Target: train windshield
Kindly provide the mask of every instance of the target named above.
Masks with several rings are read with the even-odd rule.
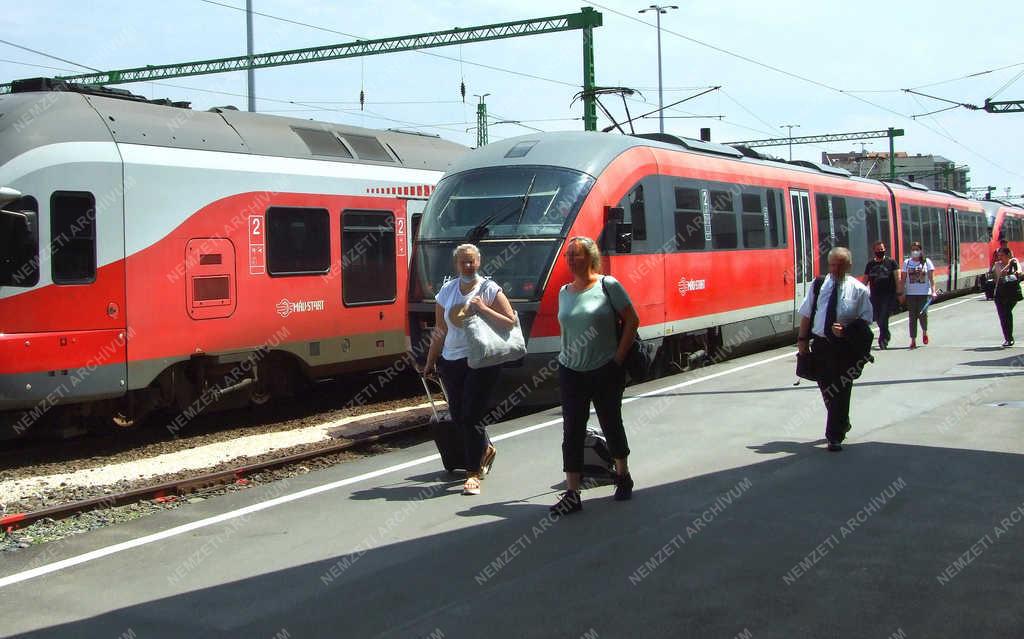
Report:
[[[453,175],[440,182],[426,207],[417,237],[411,300],[431,300],[444,282],[453,277],[452,251],[460,244],[470,242],[478,245],[482,254],[481,273],[494,279],[511,299],[537,299],[541,293],[542,280],[547,274],[559,245],[594,182],[593,178],[580,172],[549,167],[520,166],[483,169]]]
[[[498,237],[558,237],[568,228],[577,209],[593,183],[593,178],[580,172],[548,167],[525,167],[495,168],[465,172],[448,177],[439,184],[425,211],[419,237],[425,240],[447,240],[458,239],[469,242]]]

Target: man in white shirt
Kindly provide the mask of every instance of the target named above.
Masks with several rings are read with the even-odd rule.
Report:
[[[841,444],[850,428],[849,409],[853,382],[867,361],[871,361],[870,348],[873,338],[869,325],[872,320],[872,308],[869,289],[857,279],[848,276],[852,263],[851,251],[842,247],[835,247],[828,254],[829,273],[824,279],[816,298],[813,285],[808,291],[799,311],[802,317],[798,338],[799,353],[811,352],[817,374],[817,381],[827,411],[826,436],[829,451],[842,451]]]

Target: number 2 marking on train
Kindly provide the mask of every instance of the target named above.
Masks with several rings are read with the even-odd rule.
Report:
[[[397,224],[396,229],[398,235],[405,235],[405,230],[406,220],[403,218],[397,218],[396,220]]]
[[[252,225],[251,231],[252,235],[256,236],[260,235],[260,227],[262,218],[258,217],[252,217],[250,218]]]

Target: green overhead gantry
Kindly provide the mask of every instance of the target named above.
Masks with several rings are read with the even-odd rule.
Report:
[[[810,144],[847,141],[882,138],[888,138],[890,147],[890,158],[895,158],[894,145],[894,137],[903,136],[905,133],[903,129],[896,129],[891,127],[885,130],[806,136],[788,137],[743,141],[724,143],[733,146],[740,145],[748,147],[781,146],[792,144]],[[895,179],[895,162],[890,162],[890,177]]]
[[[583,30],[583,77],[585,130],[595,131],[597,121],[593,43],[593,28],[603,26],[602,13],[585,6],[579,13],[411,35],[308,48],[184,63],[138,67],[104,72],[57,77],[56,79],[79,84],[119,84],[263,68],[439,47],[461,44],[575,30]],[[10,92],[11,84],[0,84],[0,94]]]

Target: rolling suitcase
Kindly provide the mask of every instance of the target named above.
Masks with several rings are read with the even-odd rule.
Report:
[[[439,412],[436,406],[438,393],[448,401],[447,392],[442,381],[436,377],[420,377],[432,410],[431,427],[432,435],[441,457],[442,464],[447,472],[453,473],[458,469],[466,469],[465,446],[463,432],[455,426],[447,410]],[[435,386],[434,392],[431,391],[431,385]]]

